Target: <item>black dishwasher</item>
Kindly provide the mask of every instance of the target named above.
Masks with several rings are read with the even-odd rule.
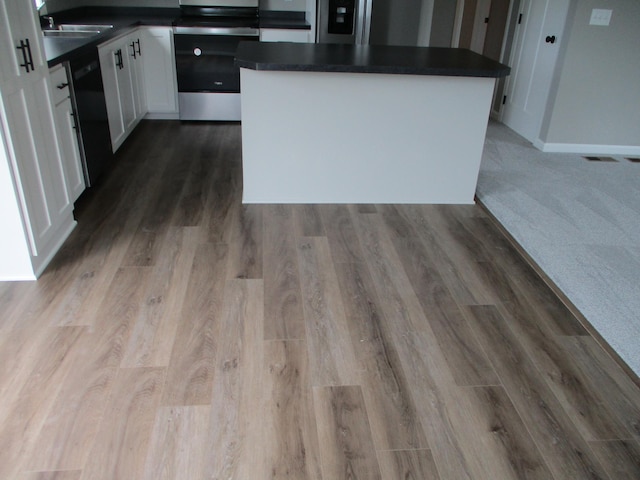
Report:
[[[93,185],[109,164],[113,157],[108,120],[105,97],[97,49],[73,59],[69,64],[71,75],[73,98],[76,116],[77,131],[85,178],[88,187]]]

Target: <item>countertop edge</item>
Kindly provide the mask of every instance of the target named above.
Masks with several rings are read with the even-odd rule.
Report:
[[[458,49],[448,49],[424,47],[388,47],[367,46],[370,57],[366,60],[362,60],[357,53],[358,46],[341,46],[334,50],[326,44],[293,44],[284,42],[272,47],[265,47],[263,43],[258,46],[252,45],[248,41],[246,47],[241,44],[236,56],[235,63],[238,67],[259,71],[353,73],[434,76],[445,76],[499,78],[509,75],[511,70],[508,66],[469,51]],[[277,48],[286,49],[287,57],[285,62]],[[424,60],[424,55],[433,52],[438,58]],[[384,53],[381,58],[376,56],[380,52]],[[355,56],[359,59],[351,61]]]
[[[253,62],[240,60],[236,60],[237,67],[258,71],[304,72],[329,73],[354,73],[377,74],[412,75],[425,76],[460,76],[471,77],[500,78],[510,75],[510,67],[500,71],[493,70],[444,68],[424,67],[404,67],[384,66],[334,65],[330,64],[318,65],[278,64]]]

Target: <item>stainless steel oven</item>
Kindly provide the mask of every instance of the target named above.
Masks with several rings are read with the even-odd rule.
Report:
[[[174,36],[180,119],[185,120],[215,120],[236,121],[240,120],[240,79],[239,68],[234,65],[235,52],[240,41],[259,41],[257,0],[215,0],[215,5],[211,5],[211,0],[182,0],[181,5],[181,16],[174,24]]]

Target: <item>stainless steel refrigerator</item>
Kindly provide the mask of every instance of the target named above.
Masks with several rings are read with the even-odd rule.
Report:
[[[431,4],[422,0],[318,0],[317,17],[317,42],[323,43],[369,44],[376,45],[401,45],[412,46],[429,44],[429,35],[433,10]]]

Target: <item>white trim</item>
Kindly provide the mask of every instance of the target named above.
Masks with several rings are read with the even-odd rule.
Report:
[[[179,120],[179,113],[177,112],[166,113],[160,112],[148,112],[144,117],[144,119],[149,120]]]
[[[640,155],[640,146],[610,145],[586,144],[552,143],[548,143],[542,142],[539,138],[533,142],[534,146],[543,152],[552,153],[567,153],[590,154],[625,155]]]
[[[14,276],[10,275],[6,276],[0,276],[0,282],[18,282],[33,281],[37,280],[37,278],[35,274],[27,276]]]

